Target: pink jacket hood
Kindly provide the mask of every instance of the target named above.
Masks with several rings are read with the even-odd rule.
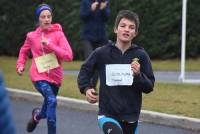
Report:
[[[50,28],[44,30],[39,27],[36,29],[36,32],[40,32],[38,33],[43,32],[52,32],[59,31],[63,31],[62,27],[60,26],[62,25],[55,23],[57,24],[52,24],[50,27]]]

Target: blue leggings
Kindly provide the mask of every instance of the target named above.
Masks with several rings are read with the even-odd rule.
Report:
[[[135,123],[130,123],[123,121],[118,121],[112,118],[104,116],[104,117],[98,119],[98,123],[100,128],[103,130],[104,134],[138,134],[137,125],[138,127],[138,121],[134,122]]]
[[[38,81],[34,83],[35,88],[41,93],[44,98],[44,101],[41,110],[40,114],[37,117],[38,120],[47,118],[48,132],[48,134],[56,134],[56,111],[57,101],[56,97],[58,93],[58,89],[60,89],[54,84],[52,84],[46,81]]]

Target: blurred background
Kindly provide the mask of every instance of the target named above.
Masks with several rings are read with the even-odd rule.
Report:
[[[195,84],[181,83],[179,79],[181,58],[182,3],[182,0],[110,0],[111,15],[107,27],[109,39],[115,41],[115,36],[113,32],[113,27],[116,16],[119,10],[128,9],[133,11],[139,14],[140,20],[139,37],[138,35],[134,42],[139,45],[143,46],[150,56],[155,74],[156,80],[154,91],[153,93],[143,96],[144,101],[142,109],[164,113],[179,115],[200,119],[200,84]],[[5,86],[9,88],[13,88],[27,91],[36,92],[29,78],[28,72],[31,62],[29,58],[24,75],[20,78],[15,71],[15,65],[19,51],[25,40],[27,32],[34,30],[37,26],[37,22],[35,16],[35,10],[38,5],[44,2],[50,5],[53,9],[53,22],[61,24],[74,53],[74,61],[72,62],[63,64],[64,72],[64,77],[63,84],[59,92],[59,96],[74,98],[84,100],[86,97],[80,94],[76,83],[78,72],[83,61],[83,52],[81,51],[80,36],[80,32],[82,24],[80,18],[80,0],[0,0],[0,71],[2,71],[5,79]],[[186,54],[186,70],[188,73],[186,77],[191,77],[200,80],[200,25],[200,15],[197,13],[200,13],[200,0],[188,0],[187,5]],[[19,134],[26,130],[23,125],[19,127],[19,124],[24,124],[29,116],[25,116],[21,113],[30,113],[30,103],[22,104],[26,101],[15,102],[12,98],[11,101],[13,106],[13,115],[17,124],[16,128]],[[21,109],[29,110],[29,112],[21,112]],[[39,129],[36,133],[38,132],[44,133]],[[147,131],[153,130],[155,129],[147,129]],[[178,134],[176,131],[174,133]],[[191,132],[186,133],[191,134]]]
[[[173,59],[180,58],[181,48],[181,42],[182,4],[182,0],[114,0],[110,0],[111,15],[108,24],[107,28],[110,40],[115,40],[113,32],[113,28],[114,20],[118,11],[122,9],[129,9],[138,13],[140,17],[141,24],[139,30],[139,35],[136,39],[136,43],[144,47],[149,54],[152,59]],[[57,22],[61,24],[68,39],[72,47],[75,56],[75,60],[82,60],[82,53],[80,48],[80,44],[79,40],[81,23],[79,15],[80,8],[80,0],[45,0],[41,1],[37,0],[0,0],[0,34],[1,32],[0,41],[0,55],[13,56],[17,56],[20,48],[24,41],[26,36],[26,33],[30,31],[35,29],[36,25],[36,21],[34,12],[37,5],[43,2],[50,4],[52,6],[54,15],[53,22]],[[198,58],[200,55],[200,33],[200,27],[199,23],[200,21],[200,17],[198,13],[200,12],[200,8],[198,8],[200,4],[200,0],[188,0],[187,11],[187,33],[186,52],[187,58]]]

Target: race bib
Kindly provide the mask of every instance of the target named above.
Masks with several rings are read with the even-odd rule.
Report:
[[[122,86],[131,86],[133,83],[133,73],[131,69],[131,65],[129,64],[109,64],[107,65],[106,66],[106,85],[111,86],[117,86],[121,85]]]
[[[38,70],[39,73],[47,72],[48,71],[55,68],[59,67],[59,65],[56,57],[55,54],[51,53],[50,54],[46,54],[42,56],[40,56],[36,58],[35,59],[36,66]]]

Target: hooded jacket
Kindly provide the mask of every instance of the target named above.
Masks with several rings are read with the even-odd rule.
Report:
[[[94,42],[102,43],[107,42],[108,38],[107,40],[106,27],[106,23],[108,20],[110,13],[109,2],[108,5],[105,9],[102,10],[98,9],[95,11],[91,11],[91,6],[94,1],[95,3],[95,0],[81,0],[80,11],[80,17],[83,23],[83,27],[81,30],[81,35],[80,35],[82,40],[88,40]],[[99,2],[101,1],[99,0],[98,0]],[[110,2],[108,0],[106,1]]]
[[[113,44],[109,44],[96,49],[88,58],[82,66],[79,73],[78,78],[78,82],[79,88],[81,93],[85,93],[87,89],[91,87],[90,83],[90,79],[95,69],[99,72],[100,79],[99,100],[99,115],[104,115],[109,116],[115,118],[119,120],[133,121],[137,121],[139,118],[142,102],[142,93],[150,93],[153,89],[155,80],[151,64],[150,59],[148,55],[143,48],[136,45],[133,45],[127,50],[123,53]],[[133,78],[133,84],[130,86],[110,86],[106,85],[106,65],[115,64],[131,64],[133,58],[138,58],[141,67],[140,70],[140,75]]]
[[[42,30],[39,26],[35,31],[27,33],[26,39],[23,45],[20,50],[19,55],[16,66],[16,70],[20,67],[21,67],[25,68],[25,64],[27,60],[28,56],[28,53],[31,51],[33,57],[32,60],[31,66],[29,71],[30,77],[33,83],[34,82],[42,80],[48,81],[48,82],[56,84],[58,86],[60,86],[63,78],[63,72],[62,67],[61,65],[63,61],[72,61],[73,57],[72,51],[67,39],[66,38],[62,30],[62,28],[60,24],[52,24],[50,28],[45,30]],[[54,53],[56,56],[57,60],[59,64],[59,67],[49,70],[49,72],[39,73],[37,69],[36,64],[34,59],[37,57],[42,56],[50,53]],[[45,38],[47,38],[49,42],[48,45],[42,45],[41,42],[42,33]]]
[[[10,101],[8,95],[8,93],[5,87],[4,80],[3,82],[3,77],[1,73],[1,70],[0,72],[0,113],[1,117],[0,122],[0,134],[16,134],[16,131],[15,124],[14,124],[11,110],[10,105]]]

